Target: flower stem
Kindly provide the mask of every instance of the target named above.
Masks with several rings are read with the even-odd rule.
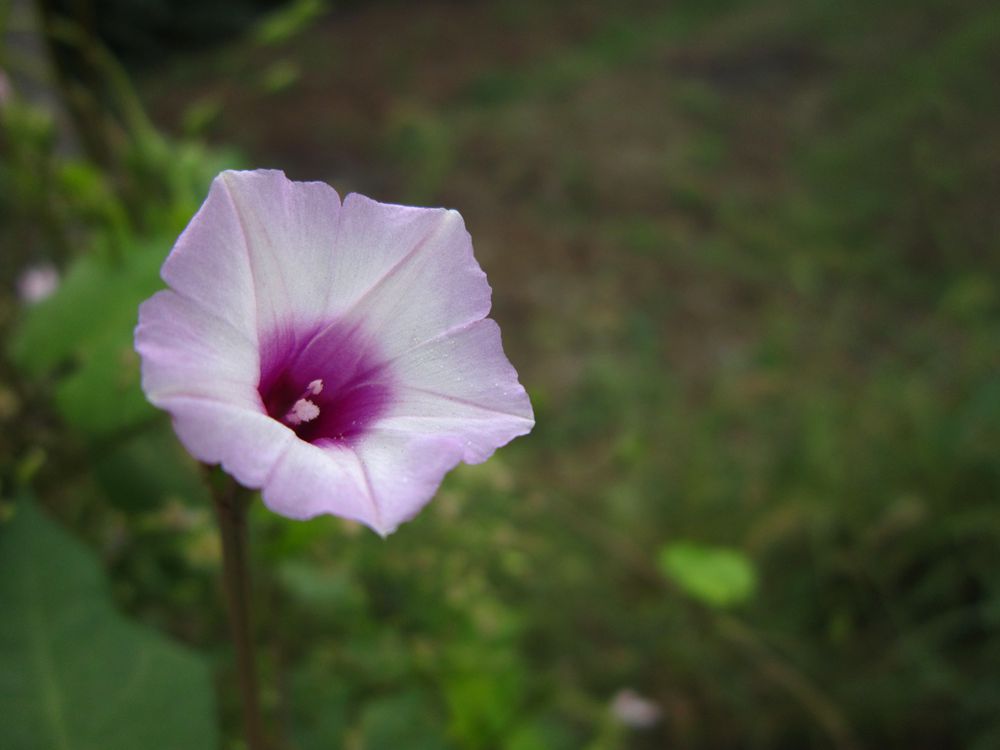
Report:
[[[236,653],[237,669],[241,693],[245,739],[249,750],[266,750],[259,706],[257,677],[253,643],[250,634],[250,579],[246,556],[247,537],[246,512],[250,493],[230,478],[228,485],[220,487],[214,483],[212,488],[223,551],[223,575],[228,611],[231,636]]]

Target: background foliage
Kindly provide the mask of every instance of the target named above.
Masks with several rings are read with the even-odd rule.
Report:
[[[162,418],[142,401],[131,337],[137,302],[159,286],[157,267],[222,167],[269,166],[390,201],[453,206],[463,212],[494,290],[494,316],[537,409],[538,428],[484,465],[456,470],[426,512],[386,541],[334,518],[296,524],[255,508],[252,521],[259,645],[269,726],[278,747],[538,749],[691,747],[986,748],[1000,747],[1000,578],[996,562],[1000,536],[1000,144],[998,8],[985,0],[624,2],[298,3],[229,3],[209,47],[199,17],[161,3],[139,20],[129,3],[108,5],[90,19],[54,2],[46,19],[62,68],[63,119],[36,94],[48,85],[18,60],[19,2],[0,15],[8,31],[0,59],[16,90],[0,103],[0,331],[1,567],[39,576],[34,584],[1,583],[0,699],[28,701],[46,660],[14,660],[43,623],[62,635],[40,652],[77,671],[52,689],[75,712],[100,704],[122,733],[155,725],[194,734],[163,746],[210,747],[218,723],[224,747],[236,747],[235,695],[217,581],[220,557],[202,479]],[[126,701],[111,678],[134,643],[169,662]],[[55,296],[34,305],[17,298],[18,274],[34,263],[55,263],[63,279]],[[0,724],[0,746],[30,747],[19,733],[53,721],[24,711]],[[623,690],[652,701],[656,720],[633,728],[621,708]],[[192,700],[190,727],[161,717],[155,703],[164,693]],[[116,747],[68,723],[63,747]],[[206,666],[216,675],[217,702],[208,698]]]

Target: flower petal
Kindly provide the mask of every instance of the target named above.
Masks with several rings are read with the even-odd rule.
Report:
[[[455,440],[441,435],[392,434],[373,432],[354,447],[366,479],[368,492],[378,512],[375,522],[369,524],[374,530],[384,536],[395,531],[399,524],[414,517],[435,494],[445,474],[454,468],[462,459],[462,445]]]
[[[257,340],[254,282],[242,229],[220,175],[213,182],[206,200],[177,241],[160,272],[165,282],[182,296],[208,313],[224,320],[252,340]]]
[[[345,200],[338,249],[356,289],[362,287],[361,277],[371,282],[360,295],[338,297],[344,308],[336,313],[360,323],[377,338],[378,347],[383,356],[390,358],[448,331],[484,317],[489,312],[491,290],[481,269],[473,256],[471,240],[460,215],[454,211],[442,209],[421,209],[382,204],[352,193]],[[362,273],[353,265],[363,261],[370,265]],[[358,258],[358,248],[367,249],[368,258]],[[371,267],[378,267],[378,274],[373,276]]]
[[[528,395],[518,381],[517,374],[503,353],[499,327],[492,319],[483,319],[451,334],[429,342],[400,356],[391,366],[396,383],[397,397],[389,412],[372,428],[377,432],[432,433],[453,438],[463,444],[463,460],[472,464],[484,461],[499,447],[533,429],[534,419]]]
[[[272,511],[293,519],[307,519],[323,514],[332,514],[362,522],[374,528],[378,526],[378,509],[368,491],[362,468],[353,450],[345,444],[330,444],[318,445],[295,439],[276,463],[262,490],[263,501]]]
[[[273,333],[297,322],[309,324],[321,319],[330,288],[340,211],[339,195],[329,186],[320,182],[302,183],[289,181],[281,171],[261,170],[249,172],[224,171],[213,182],[207,199],[178,241],[162,269],[163,279],[177,292],[255,339],[261,330]]]
[[[288,180],[282,171],[259,170],[244,172],[224,172],[221,177],[243,232],[255,284],[259,330],[270,330],[294,322],[310,324],[321,318],[331,289],[341,208],[339,196],[333,188],[323,182],[295,182]]]
[[[289,428],[261,412],[248,407],[226,403],[217,400],[185,396],[173,396],[165,399],[158,405],[169,411],[173,418],[175,431],[187,450],[198,460],[207,464],[221,463],[223,469],[246,487],[257,488],[263,486],[284,453],[293,445],[302,444]]]
[[[252,402],[259,377],[260,365],[257,344],[222,318],[216,317],[170,290],[159,292],[140,306],[134,346],[142,359],[142,387],[151,402],[158,405],[169,395],[191,395],[238,403]]]
[[[263,501],[273,511],[293,519],[307,519],[323,514],[332,514],[362,522],[383,536],[395,530],[399,524],[411,518],[433,497],[443,478],[461,459],[461,447],[456,441],[436,436],[389,435],[371,434],[357,445],[330,443],[318,445],[297,441],[290,444],[273,469],[262,491]]]

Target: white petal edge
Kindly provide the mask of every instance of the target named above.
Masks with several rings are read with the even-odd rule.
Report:
[[[263,500],[269,509],[286,517],[302,520],[328,514],[359,521],[383,536],[390,534],[403,522],[411,519],[433,497],[445,475],[461,461],[462,448],[456,441],[436,436],[388,435],[370,434],[354,445],[315,445],[299,441],[291,443],[276,463],[262,490]]]
[[[263,486],[286,451],[295,443],[302,443],[291,429],[261,412],[245,406],[224,403],[216,400],[183,396],[166,398],[159,405],[171,414],[177,435],[188,451],[198,460],[207,464],[218,464],[244,486],[255,489]]]
[[[303,520],[324,514],[331,514],[362,522],[374,528],[378,526],[378,510],[368,495],[363,474],[352,449],[345,445],[315,445],[296,439],[288,447],[272,469],[262,487],[262,498],[269,509],[289,518]]]
[[[260,360],[256,344],[226,321],[207,312],[203,307],[192,303],[170,290],[162,290],[141,304],[135,336],[135,347],[142,360],[142,388],[154,404],[171,395],[189,395],[213,398],[234,403],[253,403],[260,370]]]
[[[391,226],[410,216],[406,231],[397,230],[399,246],[407,249],[402,254],[397,247],[390,252],[382,247],[383,238],[379,237],[372,253],[381,259],[395,259],[359,298],[353,300],[337,313],[360,324],[375,337],[381,356],[392,358],[447,331],[483,318],[488,314],[491,304],[491,291],[485,275],[474,258],[471,239],[458,212],[444,209],[414,209],[378,203],[352,193],[345,200],[343,212],[343,228],[338,252],[345,251],[352,235],[351,225],[364,221]]]
[[[384,537],[396,530],[400,524],[413,518],[435,495],[445,475],[462,460],[462,447],[458,442],[445,436],[431,435],[395,435],[373,432],[361,439],[354,449],[365,476],[369,494],[378,510],[377,524],[371,526]]]
[[[534,417],[529,398],[503,351],[499,326],[492,319],[484,319],[409,351],[390,364],[393,377],[397,384],[397,397],[387,414],[373,426],[375,432],[443,435],[462,443],[464,462],[478,463],[487,459],[496,449],[533,428]]]

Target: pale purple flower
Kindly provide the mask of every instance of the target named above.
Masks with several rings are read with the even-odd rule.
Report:
[[[11,84],[10,79],[6,72],[0,67],[0,109],[4,108],[11,99],[13,94],[13,88]]]
[[[623,688],[617,692],[611,702],[611,710],[614,717],[625,726],[636,729],[647,729],[656,725],[662,717],[662,710],[659,705],[630,688]]]
[[[19,297],[26,303],[30,305],[40,302],[52,295],[58,287],[60,281],[59,272],[53,265],[46,263],[27,268],[19,277],[17,283]]]
[[[199,461],[220,464],[244,486],[261,489],[265,504],[277,513],[300,520],[327,513],[362,521],[384,536],[415,514],[435,493],[445,473],[461,461],[478,464],[515,437],[528,433],[534,424],[530,401],[502,350],[499,327],[488,317],[491,290],[472,253],[471,240],[457,211],[385,205],[353,193],[342,201],[327,184],[291,182],[279,171],[227,172],[215,179],[205,203],[178,240],[160,272],[169,287],[141,305],[135,343],[142,360],[142,386],[151,402],[170,413],[179,439]]]

